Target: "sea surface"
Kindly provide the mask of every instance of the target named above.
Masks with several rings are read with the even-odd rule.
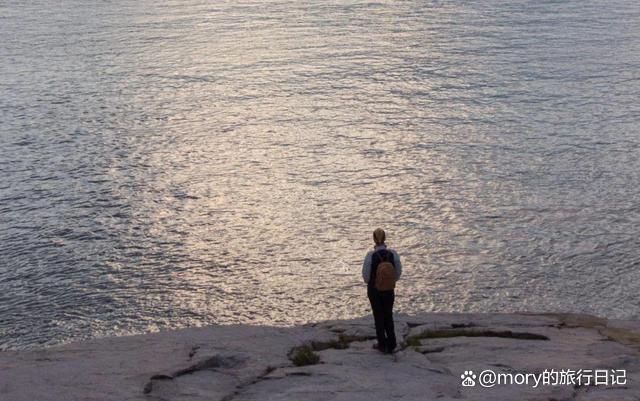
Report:
[[[397,290],[396,311],[408,313],[420,311],[573,311],[617,318],[640,318],[640,3],[636,0],[586,1],[376,1],[0,0],[0,349],[30,348],[95,337],[130,334],[218,323],[287,325],[370,313],[360,272],[364,255],[372,246],[371,233],[378,225],[388,231],[388,244],[400,253],[405,272]]]

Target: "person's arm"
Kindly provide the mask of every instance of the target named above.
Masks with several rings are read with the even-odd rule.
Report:
[[[402,265],[398,253],[394,251],[393,253],[394,255],[394,264],[396,276],[396,280],[398,280],[402,274]]]
[[[370,278],[371,270],[371,265],[372,253],[368,252],[364,260],[362,272],[362,276],[365,283],[368,283]]]

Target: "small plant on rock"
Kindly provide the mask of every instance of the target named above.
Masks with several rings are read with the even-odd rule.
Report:
[[[297,347],[292,350],[289,357],[295,366],[301,366],[312,365],[316,364],[320,361],[320,357],[315,353],[311,347],[307,345],[302,345],[304,346]]]
[[[411,346],[412,347],[416,347],[421,345],[421,342],[419,338],[415,336],[411,336],[407,338],[406,337],[405,343],[407,347]]]

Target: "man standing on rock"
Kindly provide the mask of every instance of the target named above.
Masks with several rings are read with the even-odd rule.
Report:
[[[373,250],[368,252],[364,260],[362,274],[364,280],[367,285],[367,292],[374,318],[377,340],[375,348],[384,353],[392,353],[397,344],[395,335],[393,317],[393,306],[395,295],[395,281],[399,279],[402,273],[400,258],[397,252],[387,247],[385,243],[385,231],[378,227],[373,233],[373,238],[375,245]]]

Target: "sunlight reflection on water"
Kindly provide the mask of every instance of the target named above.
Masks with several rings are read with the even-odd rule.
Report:
[[[4,176],[0,184],[0,348],[16,348],[112,334],[123,334],[214,323],[290,324],[369,313],[359,273],[373,227],[386,227],[391,245],[400,251],[406,269],[397,300],[398,311],[574,311],[621,317],[638,317],[638,178],[638,125],[640,85],[640,8],[634,1],[592,2],[541,2],[522,4],[495,2],[309,2],[229,2],[215,5],[195,0],[162,2],[120,0],[100,3],[68,0],[56,2],[2,3],[0,59],[0,165]]]

